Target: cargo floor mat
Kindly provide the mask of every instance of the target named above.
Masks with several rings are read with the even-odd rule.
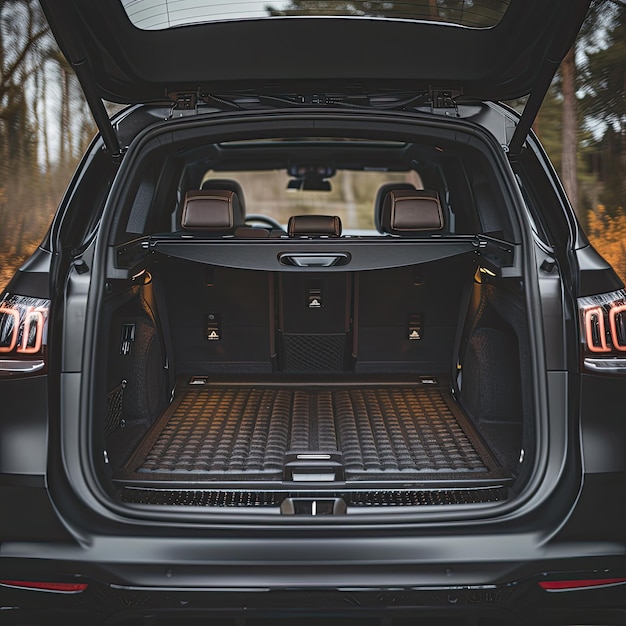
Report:
[[[398,384],[329,386],[256,384],[225,384],[179,387],[176,398],[165,413],[158,419],[127,463],[121,479],[217,481],[246,480],[282,480],[286,455],[319,453],[339,456],[347,480],[376,480],[502,478],[504,474],[472,425],[455,404],[446,390],[422,385]]]

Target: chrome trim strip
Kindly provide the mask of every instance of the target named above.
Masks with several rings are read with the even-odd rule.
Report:
[[[610,373],[626,373],[626,358],[588,358],[590,357],[584,359],[584,364],[587,369],[597,372]]]
[[[30,373],[35,372],[43,368],[45,364],[44,360],[26,360],[4,359],[0,359],[0,373],[6,372],[15,373]]]

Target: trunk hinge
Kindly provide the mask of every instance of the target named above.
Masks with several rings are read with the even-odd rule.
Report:
[[[462,89],[437,89],[430,87],[429,90],[431,109],[431,113],[448,116],[459,117],[458,108],[456,102],[456,98],[462,95]]]
[[[172,102],[169,117],[170,120],[176,112],[179,115],[185,112],[192,114],[197,114],[198,110],[199,96],[197,92],[168,92],[168,97]]]

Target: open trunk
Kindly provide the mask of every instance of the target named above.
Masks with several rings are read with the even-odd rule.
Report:
[[[155,131],[139,144],[108,206],[113,213],[103,295],[97,306],[98,337],[92,353],[91,442],[95,469],[109,496],[124,507],[186,507],[212,511],[319,514],[453,506],[487,515],[494,505],[511,499],[529,483],[537,452],[538,416],[527,307],[532,287],[524,278],[528,252],[518,226],[519,188],[496,163],[504,154],[469,121],[466,135],[445,120],[382,117],[374,124],[358,116],[300,118],[288,112],[250,130],[238,117],[215,127],[186,119],[172,136]],[[459,114],[475,116],[478,111],[470,107]]]
[[[236,269],[161,256],[148,270],[110,295],[106,308],[108,326],[106,370],[107,388],[104,443],[117,495],[123,502],[142,505],[179,505],[313,514],[370,511],[373,507],[481,504],[508,499],[530,460],[528,440],[533,430],[530,414],[528,346],[523,294],[504,281],[480,272],[473,252],[399,268],[354,272],[270,272]],[[176,379],[171,403],[167,390]]]

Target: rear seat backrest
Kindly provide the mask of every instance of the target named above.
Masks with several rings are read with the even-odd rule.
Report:
[[[444,216],[439,196],[436,191],[422,190],[401,190],[393,189],[386,194],[383,200],[381,222],[382,232],[398,236],[414,236],[419,233],[430,233],[442,231],[444,227]]]

